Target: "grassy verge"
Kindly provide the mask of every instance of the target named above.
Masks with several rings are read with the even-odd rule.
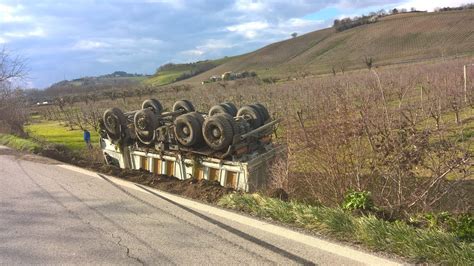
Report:
[[[259,217],[268,218],[284,223],[290,224],[342,240],[359,243],[373,250],[391,252],[419,262],[432,262],[446,264],[455,264],[468,265],[474,261],[474,244],[460,241],[452,234],[433,229],[419,229],[402,222],[389,222],[381,220],[372,215],[357,217],[341,209],[313,206],[296,202],[286,202],[276,199],[265,197],[258,194],[230,194],[225,196],[217,203],[221,206],[245,212]]]
[[[26,139],[18,137],[13,135],[5,134],[0,134],[0,145],[4,145],[18,150],[26,151],[36,153],[40,151],[41,147],[39,144],[34,141],[30,139]]]
[[[83,137],[83,131],[79,129],[70,130],[68,127],[66,127],[57,121],[39,121],[39,122],[30,124],[25,127],[31,137],[50,143],[59,144],[66,146],[69,149],[73,151],[78,151],[78,152],[86,150],[86,146]],[[90,130],[91,136],[91,141],[93,145],[98,142],[99,136],[94,130]]]

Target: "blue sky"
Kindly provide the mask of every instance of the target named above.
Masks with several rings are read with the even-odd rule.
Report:
[[[73,0],[69,1],[27,0],[0,0],[0,45],[12,53],[21,55],[27,59],[29,70],[27,86],[42,88],[60,80],[105,74],[119,70],[135,73],[153,74],[156,68],[165,63],[172,62],[180,63],[240,54],[252,51],[276,41],[288,39],[293,31],[302,34],[330,26],[335,18],[359,15],[384,8],[405,7],[415,7],[420,10],[431,10],[436,7],[455,6],[471,1],[455,0],[402,0],[339,0],[335,1],[317,0],[222,0],[216,1],[195,0],[191,1],[181,0]]]

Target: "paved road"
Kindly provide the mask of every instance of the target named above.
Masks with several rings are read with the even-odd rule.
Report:
[[[55,161],[30,155],[25,155],[0,147],[0,264],[230,264],[308,264],[353,265],[359,263],[350,259],[347,254],[337,255],[248,226],[224,218],[212,217],[208,214],[184,207],[152,194],[121,186],[106,180],[60,167]]]

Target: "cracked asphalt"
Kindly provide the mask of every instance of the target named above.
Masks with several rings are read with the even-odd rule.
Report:
[[[105,179],[96,178],[62,168],[57,166],[55,161],[29,155],[19,154],[7,149],[0,147],[0,264],[145,264],[184,264],[188,265],[205,264],[300,264],[353,265],[358,263],[344,256],[340,256],[310,247],[303,244],[219,217],[211,217],[196,210],[185,208],[154,195],[119,186]]]

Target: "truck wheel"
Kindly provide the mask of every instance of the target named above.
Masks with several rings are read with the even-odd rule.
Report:
[[[225,113],[226,114],[232,115],[232,112],[229,107],[223,104],[219,104],[212,107],[209,112],[209,116],[213,116],[213,115]]]
[[[270,117],[269,113],[267,109],[264,105],[260,103],[257,103],[253,105],[257,107],[260,109],[261,113],[263,116],[263,121],[264,123],[270,119]]]
[[[126,125],[127,120],[125,116],[122,111],[118,108],[112,108],[106,110],[103,115],[103,122],[106,130],[109,135],[112,139],[116,140],[120,138],[121,129],[120,129],[122,125]]]
[[[192,112],[188,114],[191,115],[195,117],[199,122],[202,128],[202,124],[204,123],[204,118],[202,114],[197,112]]]
[[[255,129],[263,125],[263,120],[262,116],[256,106],[247,105],[240,108],[237,114],[237,116],[243,116],[249,123],[252,129]]]
[[[250,106],[252,107],[259,113],[262,120],[262,125],[264,124],[266,120],[265,121],[265,116],[264,112],[261,107],[256,104],[251,104]]]
[[[240,134],[240,131],[239,126],[234,119],[234,117],[227,113],[222,113],[218,115],[225,117],[228,120],[232,126],[233,136]]]
[[[186,100],[178,100],[173,106],[173,111],[184,110],[188,112],[192,112],[196,110],[195,109],[193,105],[190,101]]]
[[[179,143],[186,147],[190,147],[194,145],[202,143],[203,139],[202,132],[202,123],[200,119],[199,119],[197,115],[201,115],[196,113],[190,113],[178,116],[174,122],[175,128],[174,126],[174,131],[177,139]]]
[[[155,114],[152,110],[147,108],[148,109],[143,109],[139,111],[135,114],[134,119],[135,132],[138,139],[144,144],[149,145],[154,141],[155,137],[155,130],[158,124]]]
[[[228,147],[232,143],[233,135],[233,130],[232,121],[228,119],[225,115],[215,115],[207,118],[205,121],[202,129],[205,142],[214,150],[222,150]]]
[[[228,107],[229,113],[232,117],[235,117],[237,114],[238,110],[236,106],[231,102],[226,102],[222,104]]]
[[[145,100],[142,104],[142,109],[146,109],[148,108],[152,109],[153,113],[157,114],[155,115],[160,115],[163,109],[163,108],[161,104],[158,100],[154,99],[147,99],[149,100]]]

